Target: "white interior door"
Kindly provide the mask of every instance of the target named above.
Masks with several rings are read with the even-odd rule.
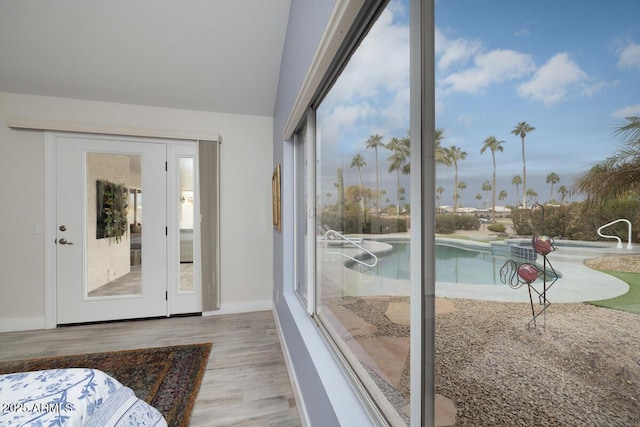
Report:
[[[135,139],[56,134],[56,206],[55,210],[56,244],[56,315],[58,324],[150,317],[167,315],[167,205],[166,144],[140,141]]]

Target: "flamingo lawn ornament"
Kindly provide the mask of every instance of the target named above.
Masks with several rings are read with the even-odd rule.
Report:
[[[552,303],[546,298],[546,293],[557,280],[558,276],[552,266],[545,258],[544,269],[532,263],[523,263],[519,265],[515,260],[507,260],[500,270],[500,278],[502,282],[508,284],[512,289],[517,289],[526,284],[528,288],[532,315],[532,319],[528,322],[527,327],[537,328],[537,320],[539,316],[544,314],[543,319],[543,329],[546,324],[546,316],[545,311]],[[543,277],[542,290],[537,289],[538,284],[533,284],[541,277]],[[543,307],[536,312],[536,304],[533,299],[536,294],[538,298],[538,305]],[[547,276],[552,276],[552,280],[548,283]],[[546,269],[548,263],[549,270]]]
[[[559,277],[552,265],[548,260],[547,255],[556,249],[553,244],[553,240],[550,236],[539,235],[534,232],[532,240],[532,246],[535,252],[543,257],[543,268],[531,263],[523,263],[519,264],[513,260],[507,260],[500,270],[500,278],[502,282],[508,284],[511,288],[516,289],[526,284],[528,288],[532,313],[532,319],[528,322],[527,327],[537,328],[537,320],[540,315],[543,315],[543,329],[546,325],[546,310],[551,304],[547,297],[547,292],[555,283]],[[531,213],[532,219],[532,225],[540,225],[544,218],[544,208],[538,204],[533,204]],[[538,303],[543,307],[536,313],[534,301],[534,294],[538,295]],[[534,283],[542,276],[542,290],[539,290]],[[551,281],[548,283],[548,276],[551,276]]]

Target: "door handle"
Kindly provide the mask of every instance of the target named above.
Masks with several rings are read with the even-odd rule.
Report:
[[[58,243],[62,245],[73,245],[73,243],[68,241],[64,238],[62,238],[58,240]]]

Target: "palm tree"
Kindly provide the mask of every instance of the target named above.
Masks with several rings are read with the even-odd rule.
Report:
[[[499,141],[496,137],[492,135],[484,140],[484,144],[480,150],[480,154],[482,154],[488,149],[490,149],[492,156],[493,167],[492,188],[492,214],[491,219],[494,220],[495,218],[495,211],[496,189],[496,166],[495,153],[496,151],[503,152],[505,148],[501,145],[506,141]]]
[[[441,144],[444,138],[444,129],[440,128],[435,130],[435,161],[436,165],[444,165],[448,167],[451,166],[451,160],[447,157],[446,148],[442,147]]]
[[[445,148],[446,156],[450,163],[453,164],[455,172],[454,177],[454,189],[457,189],[458,185],[458,161],[466,159],[467,153],[460,148],[454,145]],[[458,212],[457,211],[457,197],[454,197],[454,213]]]
[[[479,192],[475,197],[476,201],[477,199],[478,207],[482,206],[480,204],[481,199],[482,201],[482,196]]]
[[[516,175],[512,178],[512,182],[511,183],[516,186],[516,201],[515,206],[517,209],[518,204],[519,194],[518,187],[521,183],[522,185],[522,178],[518,175]]]
[[[403,174],[408,175],[410,174],[410,158],[409,160],[411,148],[410,147],[410,141],[409,132],[407,132],[407,136],[401,139],[399,142],[405,146],[406,153],[406,157],[405,164],[403,165],[401,170]]]
[[[383,147],[385,146],[382,140],[383,137],[377,134],[375,134],[370,136],[366,143],[366,149],[372,148],[374,149],[376,166],[376,211],[379,210],[379,196],[380,192],[379,185],[379,172],[378,151],[378,147]]]
[[[525,137],[536,129],[534,127],[523,121],[518,123],[512,130],[511,133],[517,136],[520,136],[522,144],[523,175],[523,208],[526,208],[526,173],[525,150]]]
[[[640,190],[640,117],[626,117],[628,123],[621,125],[614,131],[614,135],[621,136],[625,141],[625,146],[617,153],[602,162],[595,165],[588,171],[577,179],[573,191],[587,195],[585,202],[587,207],[602,205],[614,200],[620,199],[630,194]]]
[[[562,185],[558,188],[558,192],[561,196],[561,198],[560,200],[561,204],[565,202],[564,201],[566,197],[569,193],[569,190],[563,185]]]
[[[464,191],[467,187],[466,183],[464,181],[460,181],[457,186],[457,188],[461,190],[461,193],[460,198],[462,202],[462,203],[464,207]]]
[[[362,187],[358,185],[348,186],[345,190],[345,194],[346,200],[348,204],[357,204],[361,206],[367,205],[373,197],[373,193],[371,189],[366,187]]]
[[[488,192],[492,190],[493,187],[489,181],[485,181],[482,185],[482,190],[486,192],[486,196],[488,200]]]
[[[366,166],[366,162],[364,158],[361,154],[357,153],[352,159],[350,166],[352,168],[357,167],[359,173],[360,193],[362,196],[363,192],[363,181],[361,168]],[[361,197],[361,206],[364,212],[364,199],[365,198]]]
[[[340,230],[344,230],[344,215],[346,210],[345,195],[344,181],[343,172],[342,168],[337,168],[337,181],[333,184],[337,189],[337,208],[338,216],[340,223]]]
[[[501,201],[507,200],[508,194],[505,190],[501,190],[498,196],[498,200]]]
[[[551,197],[550,201],[552,202],[554,201],[553,188],[554,184],[559,183],[560,179],[559,175],[554,172],[550,172],[546,177],[546,183],[552,184],[551,185]]]
[[[528,188],[525,195],[529,197],[531,202],[532,202],[537,199],[538,193],[532,188]]]
[[[441,195],[444,191],[444,188],[442,186],[438,186],[436,189],[437,196],[435,197],[439,200],[441,200]]]
[[[395,170],[397,177],[397,197],[398,203],[396,207],[398,217],[399,216],[400,194],[400,173],[407,161],[409,154],[406,144],[402,143],[402,141],[394,137],[386,146],[386,148],[392,151],[392,155],[388,159],[391,163],[388,169],[389,174]]]

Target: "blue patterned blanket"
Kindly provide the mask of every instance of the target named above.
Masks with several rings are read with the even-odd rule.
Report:
[[[68,427],[83,426],[91,427],[106,426],[143,426],[166,427],[166,421],[157,410],[135,396],[133,391],[102,371],[85,368],[74,368],[70,369],[57,369],[0,375],[0,426]]]

